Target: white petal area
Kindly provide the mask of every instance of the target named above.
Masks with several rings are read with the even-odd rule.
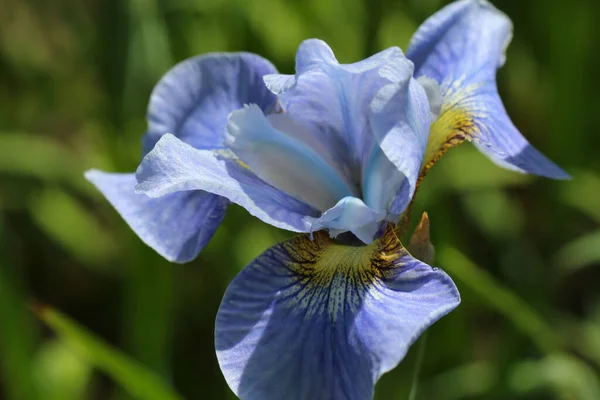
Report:
[[[293,118],[289,113],[268,114],[267,118],[272,127],[281,132],[304,144],[313,150],[336,171],[338,175],[352,192],[353,196],[360,197],[360,191],[352,181],[348,179],[347,168],[340,168],[337,162],[335,155],[329,149],[327,144],[317,136],[312,134],[300,123]]]
[[[430,107],[430,111],[431,123],[435,122],[440,115],[443,102],[443,97],[441,88],[437,81],[433,79],[426,76],[420,76],[416,81],[424,88]]]
[[[257,105],[250,105],[231,114],[227,128],[225,143],[255,174],[263,180],[293,197],[312,206],[321,211],[327,210],[333,206],[341,199],[347,196],[352,196],[353,192],[332,166],[325,161],[316,151],[304,142],[299,140],[292,134],[287,134],[274,128]]]
[[[363,189],[363,198],[365,203],[370,207],[375,210],[383,212],[387,210],[400,191],[399,190],[403,183],[406,183],[406,177],[387,157],[383,152],[380,147],[376,147],[373,152],[367,165],[365,171],[365,177]]]
[[[350,232],[363,242],[367,244],[372,243],[378,230],[379,230],[381,221],[385,218],[386,214],[384,211],[380,212],[374,210],[365,204],[361,199],[354,197],[346,197],[338,202],[335,206],[328,210],[318,219],[312,224],[311,231],[317,231],[325,228],[329,230],[331,236],[334,237],[345,232]]]

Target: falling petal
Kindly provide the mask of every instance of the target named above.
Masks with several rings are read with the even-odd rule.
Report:
[[[505,51],[512,37],[512,24],[509,18],[485,0],[463,0],[451,4],[435,14],[423,23],[412,38],[407,55],[415,64],[415,77],[425,76],[440,83],[444,100],[439,118],[432,126],[424,163],[424,173],[450,148],[466,140],[472,141],[478,149],[499,165],[512,170],[560,179],[568,178],[567,174],[533,147],[521,134],[513,124],[508,116],[498,93],[496,83],[496,71],[505,62]]]
[[[194,259],[209,241],[224,217],[227,206],[229,202],[224,198],[202,191],[173,193],[160,198],[151,198],[143,194],[137,194],[134,190],[137,182],[133,173],[124,174],[110,173],[94,170],[86,172],[86,178],[97,187],[134,231],[144,242],[168,260],[183,263]]]
[[[371,245],[355,247],[336,244],[325,233],[316,233],[313,241],[307,236],[301,236],[272,247],[247,266],[232,282],[226,292],[217,315],[215,334],[218,361],[230,387],[243,400],[366,400],[372,398],[374,385],[381,375],[393,368],[403,359],[409,347],[424,330],[459,304],[460,298],[455,285],[446,274],[415,259],[404,250],[390,227],[382,238]]]

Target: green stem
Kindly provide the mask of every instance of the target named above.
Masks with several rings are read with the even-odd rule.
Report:
[[[411,386],[411,390],[409,394],[408,400],[416,400],[417,393],[420,374],[422,367],[423,360],[427,342],[428,331],[425,331],[422,336],[420,340],[415,368],[414,372]]]

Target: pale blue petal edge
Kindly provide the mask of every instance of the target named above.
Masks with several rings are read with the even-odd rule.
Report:
[[[266,183],[260,179],[230,154],[223,152],[196,149],[168,133],[160,139],[154,148],[142,161],[136,172],[137,183],[136,192],[155,198],[178,192],[203,190],[224,197],[246,209],[251,214],[267,223],[280,228],[297,232],[308,232],[312,223],[319,214],[316,210]]]
[[[114,207],[141,240],[169,261],[183,263],[194,259],[211,238],[224,217],[228,202],[225,198],[202,191],[173,193],[160,198],[151,198],[143,194],[136,194],[134,189],[137,182],[133,173],[109,173],[96,170],[89,170],[85,175],[88,180],[95,185],[98,189]]]

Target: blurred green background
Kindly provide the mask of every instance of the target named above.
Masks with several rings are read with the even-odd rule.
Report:
[[[214,319],[224,289],[237,272],[261,251],[290,235],[257,221],[234,205],[213,240],[194,263],[172,266],[140,242],[103,197],[82,176],[91,167],[112,171],[134,171],[139,161],[146,103],[153,85],[174,63],[196,54],[213,51],[254,51],[272,60],[282,72],[292,73],[295,49],[304,38],[317,37],[329,42],[341,62],[353,62],[393,44],[405,48],[418,24],[445,3],[437,0],[256,0],[3,0],[0,5],[0,398],[20,400],[123,399],[234,399],[219,371],[213,344]],[[499,0],[494,3],[512,17],[516,29],[506,65],[498,75],[500,90],[510,115],[529,141],[573,175],[573,181],[551,181],[500,170],[467,143],[449,152],[432,170],[419,193],[413,218],[426,209],[432,221],[432,237],[437,249],[437,263],[453,277],[462,293],[462,306],[430,328],[419,374],[414,375],[419,345],[414,346],[398,368],[383,377],[376,387],[376,400],[407,399],[414,382],[418,382],[417,400],[528,399],[600,400],[600,171],[598,128],[600,124],[600,52],[593,50],[600,34],[598,1]],[[36,302],[61,310],[57,313]]]

